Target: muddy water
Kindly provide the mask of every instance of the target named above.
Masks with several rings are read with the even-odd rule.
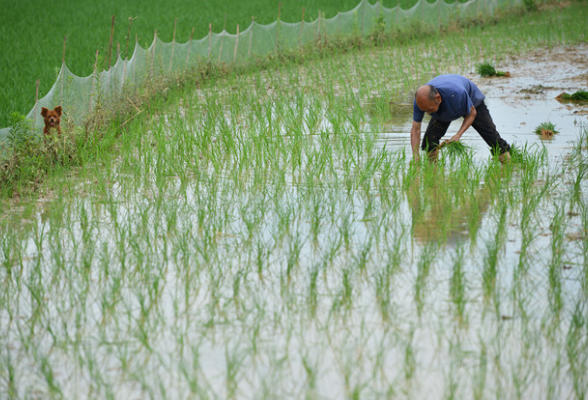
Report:
[[[312,241],[311,223],[302,198],[309,194],[303,184],[289,180],[287,194],[279,199],[281,207],[292,206],[290,230],[281,243],[275,243],[272,234],[280,222],[280,211],[271,202],[253,242],[242,219],[242,205],[264,200],[243,190],[237,197],[221,191],[211,194],[192,181],[179,197],[172,183],[164,196],[119,175],[108,196],[79,198],[70,206],[50,199],[46,217],[41,211],[28,222],[37,226],[37,237],[24,240],[21,277],[3,276],[10,292],[11,315],[3,308],[1,315],[3,358],[15,365],[17,390],[22,397],[47,398],[51,392],[48,376],[58,382],[65,398],[164,398],[225,398],[419,398],[537,398],[549,393],[555,398],[580,397],[575,388],[586,388],[586,377],[573,374],[568,356],[574,337],[569,317],[585,304],[582,278],[583,249],[579,240],[569,242],[561,287],[563,307],[553,312],[553,296],[548,275],[551,240],[549,224],[553,209],[543,208],[527,271],[517,276],[521,245],[520,215],[511,215],[494,284],[485,290],[489,249],[496,238],[498,214],[488,203],[483,187],[471,198],[480,204],[478,243],[467,243],[468,233],[458,215],[456,229],[449,232],[446,246],[438,247],[432,220],[413,221],[410,195],[400,197],[392,214],[364,216],[368,197],[359,192],[344,199],[340,191],[321,188],[322,202],[331,195],[343,198],[335,203],[333,222],[325,224],[317,242]],[[554,98],[560,92],[583,88],[581,71],[569,68],[569,52],[562,49],[535,54],[530,61],[513,60],[501,67],[510,71],[512,78],[473,79],[487,96],[487,103],[501,134],[511,144],[545,146],[552,161],[562,160],[586,119],[586,105],[558,103]],[[410,105],[397,105],[380,133],[379,145],[409,151],[411,116]],[[458,318],[451,287],[460,278],[454,267],[461,251],[466,254],[462,270],[464,309]],[[474,162],[487,163],[489,153],[484,142],[471,130],[462,140],[475,149]],[[550,141],[541,141],[532,131],[536,125],[549,119],[562,132]],[[353,239],[349,250],[328,254],[347,223]],[[230,202],[228,222],[219,223],[213,210]],[[42,279],[48,283],[39,300],[27,290]],[[375,249],[362,253],[376,230],[382,236]],[[52,230],[64,235],[39,247],[38,237],[51,237]],[[72,224],[70,230],[58,227],[59,213]],[[583,226],[576,216],[567,222],[575,232]],[[586,365],[581,346],[574,367]],[[395,246],[400,254],[398,265],[392,269]],[[574,52],[587,56],[587,46],[579,46]],[[166,229],[172,216],[176,222],[174,229]],[[206,246],[217,246],[213,255],[206,252]],[[580,342],[587,340],[585,331],[580,330]],[[329,212],[317,205],[327,221]],[[298,262],[290,263],[299,249]],[[320,127],[329,132],[327,120]],[[457,131],[458,120],[448,134]],[[94,254],[93,263],[83,265]],[[70,274],[61,275],[57,266]]]
[[[571,93],[588,88],[588,45],[583,44],[570,48],[561,48],[545,49],[522,59],[503,60],[499,68],[511,72],[511,78],[500,77],[484,78],[476,74],[465,74],[468,78],[475,82],[486,96],[485,100],[499,132],[508,143],[520,146],[545,146],[550,156],[555,158],[562,157],[569,148],[569,142],[577,138],[582,124],[588,124],[588,102],[560,102],[555,98],[562,92]],[[410,149],[410,132],[412,116],[410,104],[393,108],[394,117],[388,121],[386,132],[382,132],[382,140],[386,141],[391,148],[403,148]],[[463,143],[474,148],[477,161],[486,161],[488,157],[488,147],[471,127],[462,138]],[[542,122],[553,122],[560,131],[552,140],[543,140],[533,131]],[[462,120],[457,120],[450,127],[446,136],[451,137],[459,128]],[[427,115],[422,125],[424,130],[428,121]]]

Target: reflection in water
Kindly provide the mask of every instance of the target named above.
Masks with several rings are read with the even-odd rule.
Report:
[[[463,185],[462,176],[452,173],[447,175],[442,167],[427,166],[427,170],[422,174],[418,174],[407,186],[405,191],[412,215],[412,229],[414,237],[422,243],[433,242],[457,243],[468,237],[474,242],[483,216],[487,210],[490,203],[491,197],[489,186],[476,180],[474,184]]]

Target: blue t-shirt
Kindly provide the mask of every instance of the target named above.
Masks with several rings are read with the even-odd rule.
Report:
[[[476,107],[480,105],[485,97],[476,85],[468,79],[460,75],[446,74],[448,75],[439,75],[430,81],[425,85],[430,85],[436,88],[441,96],[442,101],[437,112],[431,113],[431,117],[446,122],[452,121],[469,114],[472,106]],[[425,113],[419,109],[415,100],[413,104],[413,120],[416,122],[422,122]]]

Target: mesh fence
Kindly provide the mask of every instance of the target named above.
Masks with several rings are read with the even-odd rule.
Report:
[[[338,13],[333,19],[320,16],[312,22],[287,23],[278,20],[268,25],[262,25],[252,21],[250,26],[234,35],[227,32],[212,33],[199,40],[191,40],[186,43],[164,43],[156,37],[148,50],[137,44],[130,59],[124,60],[119,57],[115,65],[108,70],[85,77],[76,76],[63,64],[56,82],[48,93],[38,101],[26,117],[29,123],[41,134],[44,123],[40,114],[42,106],[51,109],[58,105],[62,105],[67,120],[74,125],[83,124],[85,119],[95,108],[98,101],[107,102],[121,95],[124,87],[140,84],[148,78],[182,72],[199,62],[238,64],[274,52],[295,50],[299,47],[311,45],[325,38],[340,38],[352,35],[370,36],[374,31],[387,32],[408,27],[416,23],[423,25],[440,27],[457,20],[474,18],[478,15],[493,15],[499,9],[505,10],[522,4],[524,0],[474,0],[463,3],[448,4],[441,0],[434,3],[421,0],[413,7],[405,10],[400,7],[386,8],[379,3],[371,4],[366,0],[362,0],[353,10]],[[4,142],[14,129],[10,128],[0,129],[0,141]]]

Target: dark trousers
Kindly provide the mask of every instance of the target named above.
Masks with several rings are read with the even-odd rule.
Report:
[[[507,151],[510,151],[510,147],[506,141],[502,139],[496,129],[496,127],[484,102],[483,102],[476,108],[477,114],[472,126],[480,135],[483,139],[490,147],[492,151],[501,154]],[[422,143],[421,148],[428,152],[434,150],[439,144],[441,139],[446,133],[451,122],[445,122],[432,118],[427,127]]]

